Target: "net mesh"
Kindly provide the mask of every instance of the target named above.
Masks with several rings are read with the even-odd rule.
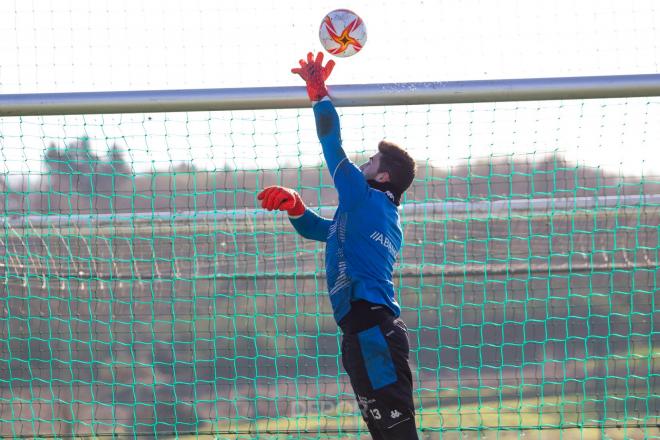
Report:
[[[327,298],[322,244],[298,238],[285,216],[257,210],[256,192],[270,184],[293,186],[311,208],[330,217],[337,199],[328,171],[323,167],[310,110],[12,118],[0,119],[0,144],[6,171],[0,196],[3,225],[0,250],[0,434],[4,436],[213,435],[223,438],[287,437],[332,438],[367,433],[339,357],[339,336]],[[660,179],[653,171],[653,140],[658,138],[659,101],[645,98],[626,100],[340,109],[345,148],[356,161],[373,152],[379,138],[396,136],[418,161],[418,175],[400,210],[405,242],[394,274],[397,294],[409,332],[419,428],[429,436],[460,437],[466,430],[520,437],[530,432],[584,436],[594,432],[625,438],[658,437],[659,385],[657,316]]]

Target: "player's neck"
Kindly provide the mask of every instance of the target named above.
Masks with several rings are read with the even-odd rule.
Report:
[[[395,205],[399,206],[400,202],[400,195],[396,191],[393,184],[390,182],[379,182],[375,180],[370,179],[366,181],[372,188],[376,189],[385,193],[388,197]]]

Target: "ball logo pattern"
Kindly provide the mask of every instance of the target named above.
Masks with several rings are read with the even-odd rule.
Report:
[[[323,19],[320,27],[319,36],[321,42],[326,51],[332,55],[339,57],[346,57],[351,56],[360,51],[366,42],[367,38],[366,27],[360,17],[352,11],[345,9],[339,9],[330,12]]]

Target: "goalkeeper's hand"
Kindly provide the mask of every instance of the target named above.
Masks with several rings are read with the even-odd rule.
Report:
[[[271,186],[266,188],[258,194],[257,198],[262,201],[262,207],[270,211],[273,210],[287,211],[289,216],[294,217],[298,217],[304,214],[306,208],[299,194],[295,191],[291,189],[279,186]]]
[[[299,61],[300,67],[291,69],[292,73],[297,74],[306,82],[308,96],[312,102],[318,101],[328,95],[328,91],[325,82],[334,68],[335,64],[334,60],[329,60],[325,66],[323,66],[323,52],[318,52],[315,60],[311,51],[307,56],[307,61],[302,59]]]

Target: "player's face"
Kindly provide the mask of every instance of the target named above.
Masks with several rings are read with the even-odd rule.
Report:
[[[389,181],[389,174],[386,172],[379,172],[381,156],[380,151],[378,153],[371,157],[368,162],[360,166],[362,173],[366,180]]]
[[[371,156],[367,162],[360,166],[360,169],[367,180],[371,180],[375,179],[379,169],[380,163],[380,152],[372,156]]]

